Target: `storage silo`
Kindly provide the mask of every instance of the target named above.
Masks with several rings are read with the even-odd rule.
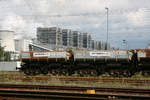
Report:
[[[15,50],[14,37],[14,31],[4,30],[0,30],[0,43],[3,48],[4,46],[4,50],[7,51],[14,52]]]

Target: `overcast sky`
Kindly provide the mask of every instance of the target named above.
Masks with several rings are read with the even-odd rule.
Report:
[[[94,40],[101,41],[106,41],[106,11],[105,7],[109,7],[109,41],[111,45],[116,47],[123,48],[123,40],[128,41],[129,48],[145,48],[150,41],[150,0],[0,0],[0,29],[7,29],[15,31],[17,37],[28,36],[32,37],[36,37],[36,27],[51,27],[56,26],[62,28],[68,28],[74,30],[78,30],[82,32],[87,32],[91,33]]]

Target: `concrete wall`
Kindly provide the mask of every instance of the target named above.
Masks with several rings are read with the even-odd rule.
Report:
[[[19,71],[15,69],[17,68],[15,67],[19,67],[21,62],[17,61],[18,62],[0,62],[0,71]]]

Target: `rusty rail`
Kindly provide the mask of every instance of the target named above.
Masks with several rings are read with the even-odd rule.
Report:
[[[101,99],[99,100],[113,99],[115,98],[123,100],[125,99],[142,100],[149,100],[150,98],[150,89],[131,89],[113,88],[108,88],[90,87],[83,87],[59,86],[52,86],[34,85],[22,85],[4,84],[0,84],[0,97],[12,97],[21,98],[19,97],[26,98],[41,98],[66,99],[88,99],[92,100]]]

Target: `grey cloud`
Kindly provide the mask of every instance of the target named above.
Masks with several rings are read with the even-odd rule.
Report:
[[[56,26],[64,28],[69,28],[73,30],[77,30],[91,33],[94,37],[93,38],[97,40],[101,40],[105,41],[106,39],[106,12],[105,7],[109,7],[109,41],[110,39],[112,45],[120,47],[122,39],[128,39],[132,48],[137,48],[141,47],[144,48],[144,46],[150,42],[148,37],[150,37],[149,32],[149,24],[142,26],[138,26],[133,24],[134,20],[133,21],[132,17],[127,17],[127,15],[133,12],[137,12],[139,9],[144,8],[149,8],[150,1],[148,0],[93,0],[35,0],[29,0],[4,0],[0,1],[0,24],[1,28],[5,26],[5,27],[10,26],[16,31],[16,33],[20,34],[24,33],[26,35],[34,36],[35,38],[36,31],[36,27],[41,26],[47,27],[50,26]],[[150,15],[148,12],[146,18],[148,18]],[[11,18],[10,22],[7,21],[8,18]],[[150,19],[147,19],[147,24],[150,20]],[[141,40],[139,41],[138,42],[139,35]],[[16,23],[13,26],[12,23]],[[19,23],[19,25],[16,24]]]

